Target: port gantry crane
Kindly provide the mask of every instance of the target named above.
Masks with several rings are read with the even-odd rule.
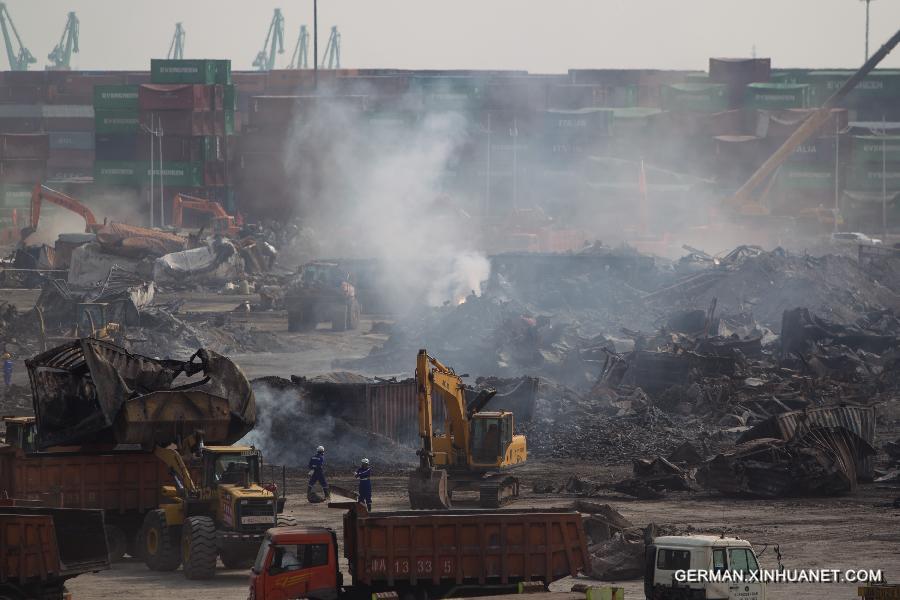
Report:
[[[48,60],[52,63],[46,68],[49,70],[70,70],[71,66],[71,54],[79,52],[79,20],[74,12],[69,12],[66,24],[59,42],[48,56]]]
[[[340,69],[341,47],[341,35],[336,26],[332,26],[329,38],[325,50],[320,68],[335,69]]]
[[[173,35],[167,55],[167,59],[171,59],[180,60],[184,58],[184,50],[186,33],[181,22],[175,23],[175,31]]]
[[[29,64],[35,63],[36,59],[29,50],[25,47],[13,22],[10,14],[4,2],[0,2],[0,33],[2,33],[6,51],[10,66],[10,70],[15,71],[26,71]],[[14,48],[14,41],[18,46],[18,52]]]
[[[257,55],[252,65],[261,71],[268,71],[274,68],[276,53],[280,54],[284,53],[283,41],[284,37],[284,18],[280,8],[276,8],[266,36],[262,50]]]
[[[308,30],[306,25],[301,25],[298,39],[292,54],[291,60],[288,66],[289,69],[304,69],[308,68],[308,53],[309,37]]]

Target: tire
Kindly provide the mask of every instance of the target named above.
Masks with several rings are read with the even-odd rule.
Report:
[[[290,516],[278,515],[276,522],[276,526],[281,527],[288,527],[297,526],[300,524],[295,517]]]
[[[349,314],[350,310],[350,306],[342,306],[339,308],[335,308],[333,314],[335,315],[331,317],[331,331],[347,331],[347,325],[350,318]]]
[[[212,518],[203,516],[193,516],[185,519],[182,529],[182,540],[181,549],[184,575],[187,579],[196,580],[211,579],[215,574],[217,554],[216,527]]]
[[[159,509],[147,512],[140,535],[142,543],[140,552],[148,568],[155,571],[175,571],[181,563],[181,553],[179,541],[179,527],[167,525],[164,511]]]
[[[121,528],[115,525],[106,524],[106,535],[108,550],[108,554],[110,562],[118,562],[123,559],[128,547],[126,534]]]
[[[350,313],[348,326],[350,330],[355,330],[359,328],[361,309],[359,302],[355,298],[351,304],[350,309]]]

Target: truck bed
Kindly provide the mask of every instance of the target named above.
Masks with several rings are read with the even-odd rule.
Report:
[[[394,585],[399,582],[420,583],[429,582],[434,585],[501,584],[539,580],[548,583],[585,570],[589,564],[585,537],[580,514],[569,510],[542,509],[528,510],[473,510],[377,512],[368,514],[354,506],[344,517],[344,550],[355,582],[369,586]]]

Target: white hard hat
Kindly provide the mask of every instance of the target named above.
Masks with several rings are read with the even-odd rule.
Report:
[[[369,459],[367,458],[363,458],[361,461],[362,464],[364,465],[368,465],[369,463]]]
[[[317,453],[324,453],[325,451],[325,450],[324,446],[321,446],[321,445],[317,447]]]

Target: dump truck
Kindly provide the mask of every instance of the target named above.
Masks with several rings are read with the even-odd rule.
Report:
[[[644,589],[646,598],[656,600],[682,600],[688,598],[701,598],[725,600],[766,600],[766,586],[763,581],[725,582],[679,582],[675,572],[690,570],[711,573],[725,571],[747,573],[759,570],[758,560],[749,541],[731,537],[708,535],[658,536],[645,548]]]
[[[163,487],[175,484],[166,466],[151,453],[140,451],[113,451],[109,449],[79,447],[59,448],[38,452],[28,444],[29,438],[11,434],[9,418],[7,422],[7,445],[0,445],[0,495],[45,502],[50,505],[72,508],[103,510],[105,518],[107,543],[111,561],[120,560],[126,553],[137,558],[140,534],[146,514],[169,500],[163,493]],[[19,430],[25,430],[20,424],[25,418],[17,418]]]
[[[332,529],[312,526],[275,528],[267,532],[251,572],[249,600],[284,600],[296,598],[330,599],[338,597],[368,599],[376,592],[395,591],[404,596],[439,598],[475,591],[509,592],[520,582],[551,582],[587,570],[589,563],[581,516],[578,512],[557,509],[367,512],[365,507],[355,502],[333,502],[330,507],[347,509],[343,522],[343,554],[348,562],[351,581],[345,582],[339,566],[337,534]]]
[[[34,482],[21,473],[30,459],[44,461],[35,466],[44,492],[79,482],[82,486],[71,491],[79,501],[115,513],[113,532],[133,556],[140,556],[152,570],[171,571],[183,565],[183,574],[192,580],[213,577],[219,556],[228,568],[250,567],[266,529],[294,522],[283,516],[284,495],[260,482],[262,457],[257,448],[233,445],[255,425],[255,398],[246,377],[230,359],[201,348],[187,361],[154,359],[130,353],[113,344],[88,338],[66,343],[26,361],[32,385],[36,429],[34,439],[38,451],[14,460],[7,468],[15,485]],[[131,454],[117,451],[123,444],[136,448]]]
[[[285,295],[285,303],[288,319],[288,330],[292,332],[315,329],[320,322],[330,322],[333,330],[338,331],[358,329],[361,310],[351,274],[336,262],[322,261],[313,261],[302,266],[287,287]]]
[[[37,598],[44,600],[61,600],[66,596],[65,581],[81,574],[109,568],[102,511],[43,507],[3,498],[0,502],[0,598],[20,599]]]

